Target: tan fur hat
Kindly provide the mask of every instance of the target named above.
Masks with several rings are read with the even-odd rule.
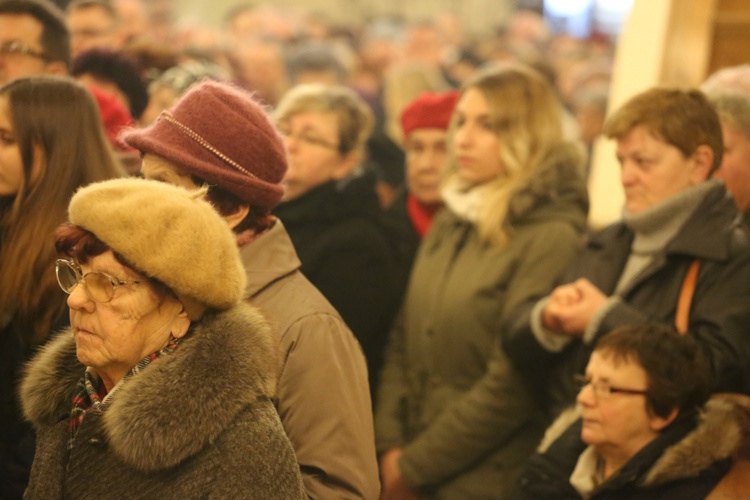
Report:
[[[245,273],[239,255],[235,237],[226,223],[210,204],[202,199],[203,191],[193,192],[165,183],[132,178],[95,183],[78,190],[69,204],[69,221],[91,232],[143,273],[166,284],[183,303],[191,319],[198,319],[206,308],[226,309],[242,299],[246,282]]]

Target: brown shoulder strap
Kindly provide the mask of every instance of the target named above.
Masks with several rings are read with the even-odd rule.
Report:
[[[683,281],[678,300],[675,318],[675,327],[680,334],[685,334],[688,330],[689,319],[691,303],[694,293],[698,272],[700,268],[700,260],[696,259],[691,263]]]

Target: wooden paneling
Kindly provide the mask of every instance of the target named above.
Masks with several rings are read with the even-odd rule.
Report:
[[[712,39],[710,59],[706,75],[710,74],[723,67],[741,64],[750,63],[750,0],[718,0],[713,19],[714,30]]]
[[[665,49],[660,82],[665,85],[686,86],[698,86],[703,80],[710,63],[711,49],[711,41],[714,30],[713,18],[718,0],[682,0],[672,2],[669,20],[669,27],[666,34]]]

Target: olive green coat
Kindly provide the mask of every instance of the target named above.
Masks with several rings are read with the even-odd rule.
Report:
[[[376,440],[379,453],[398,446],[404,448],[399,467],[407,483],[430,498],[502,498],[508,495],[528,456],[533,452],[545,425],[542,412],[520,375],[512,369],[499,343],[504,318],[517,305],[533,297],[543,297],[576,254],[585,224],[587,201],[585,186],[579,172],[580,159],[572,146],[562,148],[531,183],[511,200],[509,221],[511,229],[509,244],[504,249],[481,241],[475,226],[447,209],[437,216],[418,253],[402,311],[391,334],[379,391],[376,418]]]

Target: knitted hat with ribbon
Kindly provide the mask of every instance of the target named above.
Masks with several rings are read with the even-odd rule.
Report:
[[[162,157],[189,173],[232,193],[250,205],[272,209],[280,200],[283,194],[282,180],[287,170],[286,150],[283,140],[263,108],[250,94],[228,83],[212,81],[205,81],[193,86],[171,110],[163,112],[154,124],[146,128],[126,131],[121,139],[133,148]]]

